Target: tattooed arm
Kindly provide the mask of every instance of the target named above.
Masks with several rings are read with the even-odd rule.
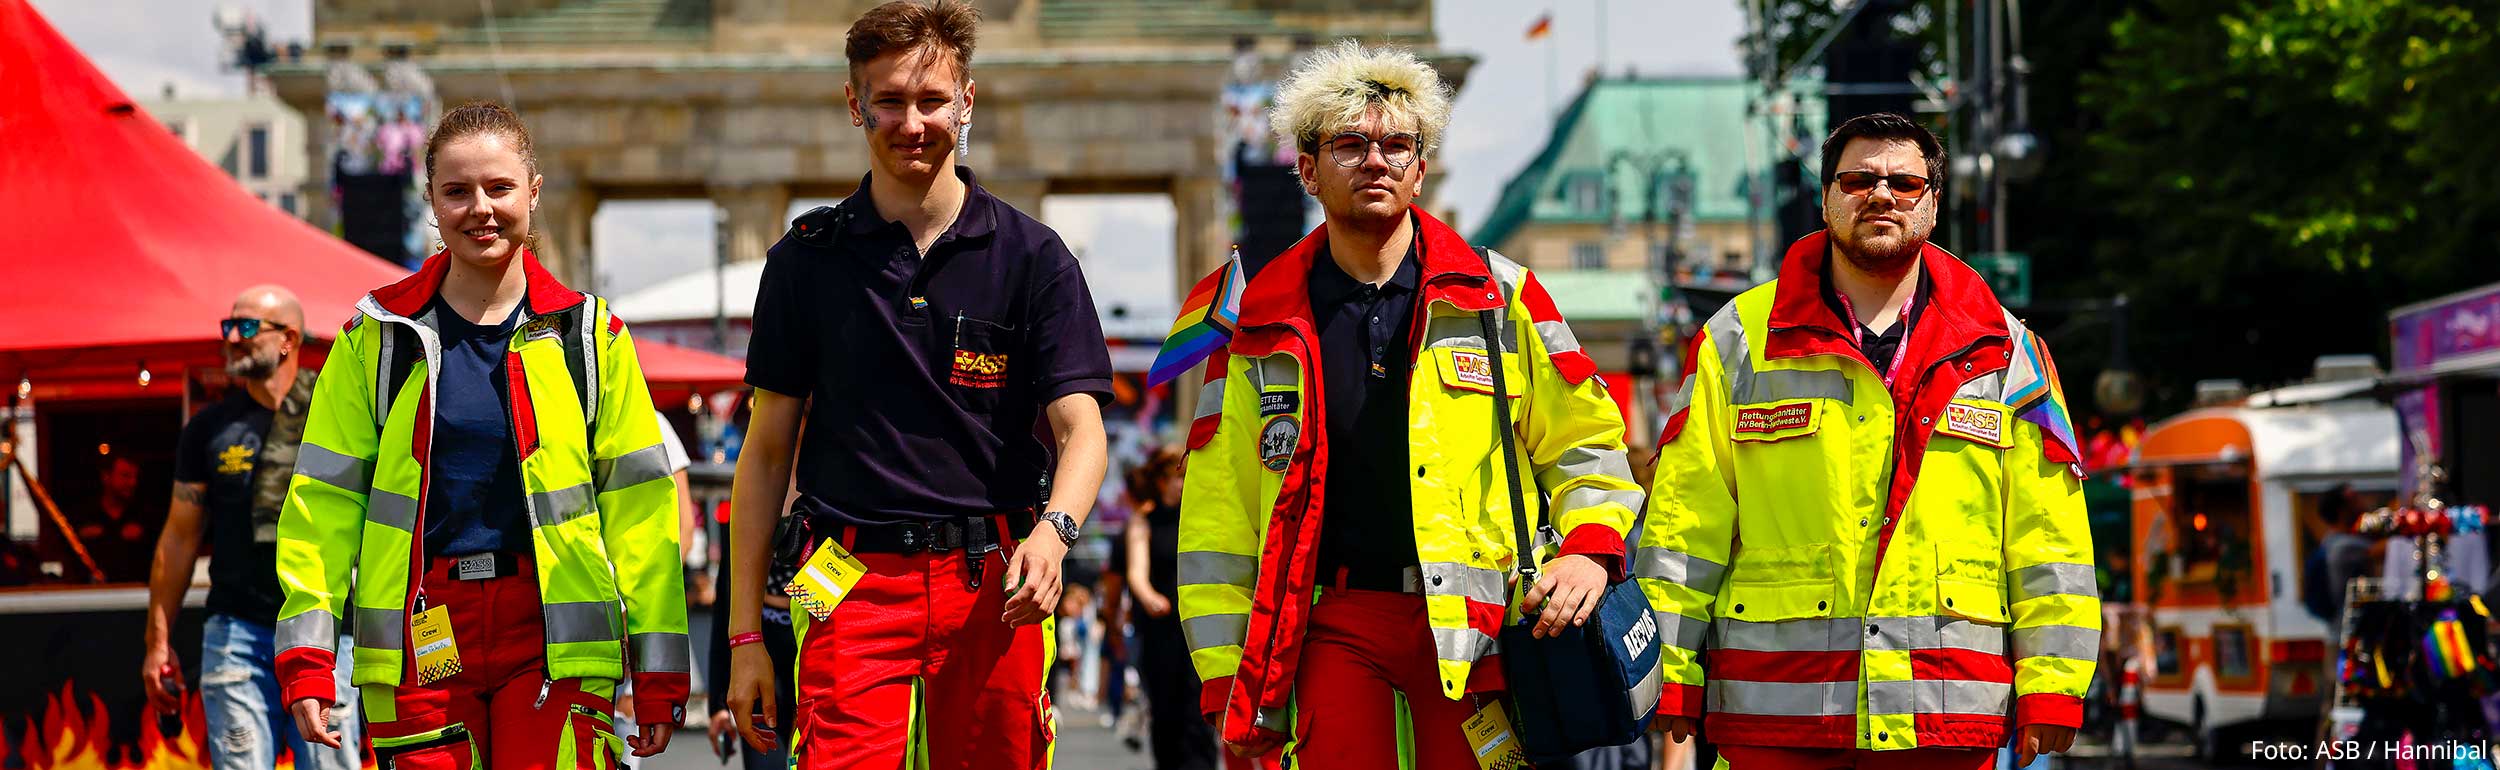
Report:
[[[172,499],[156,550],[150,576],[142,675],[144,691],[155,708],[170,710],[179,706],[179,691],[166,692],[160,681],[162,669],[169,665],[178,671],[182,667],[170,644],[171,628],[191,581],[197,556],[202,524],[202,502],[206,488],[205,482],[176,482],[173,486]]]

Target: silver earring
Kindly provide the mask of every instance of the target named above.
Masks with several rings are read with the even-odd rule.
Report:
[[[967,120],[959,123],[959,159],[968,159],[971,155],[973,142],[970,124]]]

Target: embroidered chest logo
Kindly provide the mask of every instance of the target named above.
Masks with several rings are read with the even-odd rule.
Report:
[[[1772,433],[1786,430],[1812,427],[1814,404],[1809,402],[1776,406],[1740,409],[1736,415],[1734,432],[1739,434],[1758,433]]]
[[[1484,388],[1490,391],[1494,386],[1491,361],[1485,353],[1469,351],[1456,351],[1451,355],[1455,376],[1460,383]]]
[[[1269,419],[1262,428],[1259,441],[1259,448],[1262,467],[1269,471],[1280,473],[1286,470],[1299,441],[1300,427],[1297,419],[1289,415],[1277,415]]]
[[[954,353],[950,382],[958,386],[978,388],[1000,388],[1005,384],[1008,361],[1008,353],[983,353],[957,348]]]
[[[234,444],[228,446],[219,452],[217,473],[224,475],[247,473],[251,470],[258,447],[244,444]]]
[[[558,318],[554,316],[543,316],[525,323],[518,331],[518,335],[525,343],[543,339],[554,340],[562,338]]]
[[[1944,423],[1939,429],[1940,433],[1972,441],[2001,447],[2005,446],[2004,435],[2004,415],[2000,412],[1989,408],[1959,403],[1947,405],[1944,416]]]

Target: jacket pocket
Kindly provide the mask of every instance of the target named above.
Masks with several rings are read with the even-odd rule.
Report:
[[[1733,566],[1719,602],[1721,616],[1746,622],[1760,622],[1831,617],[1837,604],[1834,555],[1830,544],[1773,548],[1742,548],[1735,554]]]
[[[470,770],[484,767],[470,735],[463,724],[454,724],[441,729],[397,738],[373,737],[373,747],[378,770]]]
[[[2010,622],[2002,565],[2002,555],[1997,549],[1956,543],[1938,543],[1936,547],[1936,599],[1939,612],[1948,616],[1992,624],[2004,624]]]

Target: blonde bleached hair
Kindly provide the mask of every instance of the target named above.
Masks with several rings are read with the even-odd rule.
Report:
[[[1376,108],[1385,124],[1411,124],[1424,151],[1435,147],[1448,122],[1451,106],[1451,91],[1431,66],[1403,48],[1367,48],[1350,38],[1306,56],[1278,86],[1270,116],[1271,129],[1305,152],[1314,152],[1322,138],[1350,129]]]

